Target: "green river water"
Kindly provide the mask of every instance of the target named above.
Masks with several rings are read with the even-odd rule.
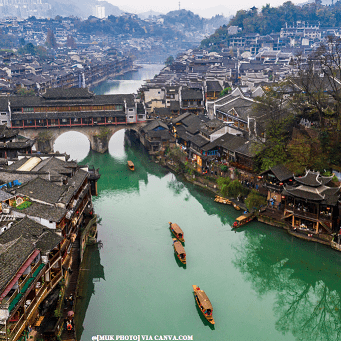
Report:
[[[96,213],[103,219],[98,229],[98,238],[104,244],[101,249],[88,247],[82,271],[85,279],[83,295],[80,299],[80,308],[76,312],[81,324],[78,328],[81,341],[88,341],[97,335],[130,336],[151,336],[153,340],[162,340],[163,335],[188,336],[197,341],[214,341],[341,340],[341,254],[324,246],[296,239],[281,230],[254,221],[237,231],[231,230],[231,225],[240,213],[228,206],[218,204],[213,201],[214,195],[184,182],[168,171],[151,161],[139,146],[130,146],[124,138],[124,131],[119,131],[110,140],[109,153],[101,154],[90,152],[81,163],[88,163],[100,169],[101,177],[98,183],[99,196],[93,198]],[[180,266],[174,255],[171,234],[168,225],[170,221],[178,224],[184,231],[186,241],[187,267]],[[196,306],[192,290],[193,283],[199,286],[206,292],[212,303],[215,326],[209,326]],[[127,160],[132,160],[135,165],[135,172],[128,171]]]
[[[122,130],[113,137],[113,144],[118,143],[117,154],[104,154],[90,153],[84,161],[100,168],[101,177],[98,183],[99,196],[94,199],[95,209],[102,219],[98,237],[103,243],[103,249],[87,253],[87,285],[92,288],[83,299],[88,306],[83,308],[84,320],[81,340],[90,340],[95,335],[150,335],[155,339],[160,335],[192,335],[195,341],[218,340],[338,340],[341,331],[340,308],[340,277],[341,269],[340,254],[323,246],[298,240],[279,229],[253,222],[236,232],[231,230],[231,224],[240,213],[228,206],[218,204],[213,201],[214,196],[180,180],[176,176],[152,162],[139,148],[125,144]],[[187,264],[186,269],[179,265],[174,255],[171,234],[168,227],[168,221],[177,222],[184,231],[186,242]],[[213,305],[216,324],[214,329],[204,320],[196,306],[192,292],[192,284],[199,285],[208,295]],[[134,161],[136,171],[132,172],[127,169],[127,159]]]

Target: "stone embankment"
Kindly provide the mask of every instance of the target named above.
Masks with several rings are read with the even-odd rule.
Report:
[[[304,240],[318,243],[329,246],[336,250],[341,251],[339,245],[333,242],[333,236],[324,234],[313,235],[304,231],[300,231],[295,229],[283,219],[283,210],[275,209],[267,207],[260,211],[255,213],[258,221],[268,225],[281,228],[287,231],[291,235]],[[206,189],[215,195],[219,195],[219,190],[215,181],[210,180],[210,178],[200,175],[196,175],[183,172],[183,167],[180,167],[180,163],[184,166],[184,162],[176,162],[172,160],[167,159],[167,156],[163,155],[155,156],[152,157],[159,163],[173,172],[183,177],[187,181],[202,188]],[[247,209],[245,204],[233,198],[227,198],[237,205],[244,211]]]

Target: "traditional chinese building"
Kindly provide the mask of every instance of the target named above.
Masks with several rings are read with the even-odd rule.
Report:
[[[143,122],[147,119],[144,106],[135,98],[134,94],[118,95],[96,95],[85,88],[69,88],[67,89],[57,88],[46,89],[46,92],[40,96],[20,96],[10,97],[8,105],[11,127],[21,129],[27,128],[87,126],[90,125],[112,125]]]
[[[340,219],[338,202],[339,198],[339,187],[331,187],[327,185],[332,181],[332,176],[322,176],[319,172],[307,171],[305,175],[301,177],[294,177],[296,185],[285,185],[282,194],[285,198],[284,218],[290,225],[292,229],[309,235],[310,237],[324,235],[330,235],[339,230]]]

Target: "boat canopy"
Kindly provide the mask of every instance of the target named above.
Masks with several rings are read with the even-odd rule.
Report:
[[[179,254],[185,254],[185,250],[181,243],[182,242],[177,241],[174,241],[174,245],[175,251]]]
[[[127,162],[129,167],[134,167],[134,163],[131,161],[129,161]]]
[[[240,221],[239,222],[244,220],[246,219],[250,219],[248,218],[252,217],[253,214],[252,213],[248,213],[243,215],[242,215],[236,218],[236,221]]]
[[[204,310],[211,309],[209,310],[213,311],[213,308],[211,303],[205,292],[201,290],[196,290],[195,292],[197,296],[198,300],[200,304],[203,308]]]
[[[179,226],[175,223],[173,223],[172,222],[171,227],[174,231],[176,234],[181,234],[183,237],[183,232]]]

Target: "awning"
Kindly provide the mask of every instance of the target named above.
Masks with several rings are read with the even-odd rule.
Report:
[[[1,295],[0,297],[0,301],[4,298],[21,276],[40,252],[40,250],[35,250],[32,254],[26,261],[9,284]]]

